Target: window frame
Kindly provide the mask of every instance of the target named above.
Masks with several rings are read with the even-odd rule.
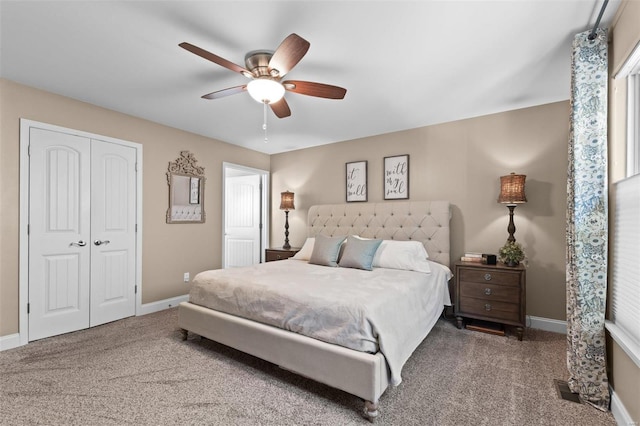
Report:
[[[640,173],[640,43],[638,43],[621,68],[614,78],[617,79],[625,79],[627,84],[627,100],[626,123],[627,127],[626,136],[626,171],[625,176],[629,177]]]
[[[640,60],[639,60],[634,73],[627,76],[627,150],[626,173],[627,177],[640,173],[640,69]]]

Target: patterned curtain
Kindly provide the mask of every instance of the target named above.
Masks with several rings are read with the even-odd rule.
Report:
[[[568,157],[566,278],[567,298],[567,364],[570,376],[568,383],[571,391],[580,395],[580,399],[602,410],[608,410],[610,401],[606,368],[605,337],[605,316],[607,285],[608,206],[607,201],[607,112],[608,66],[607,29],[598,29],[594,40],[587,39],[591,31],[578,34],[574,38],[572,55],[571,116]]]

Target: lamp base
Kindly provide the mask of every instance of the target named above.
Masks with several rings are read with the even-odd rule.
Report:
[[[288,229],[289,229],[288,219],[288,215],[289,211],[287,210],[285,210],[285,240],[283,245],[283,249],[289,249],[292,247],[291,246],[288,239],[289,233]]]
[[[508,228],[509,236],[507,240],[507,242],[511,242],[512,243],[516,241],[514,234],[516,230],[515,225],[513,220],[514,210],[516,206],[514,205],[507,205],[507,206],[509,210],[509,221]]]

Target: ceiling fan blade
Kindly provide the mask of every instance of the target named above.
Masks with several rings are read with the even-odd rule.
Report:
[[[293,33],[286,37],[276,50],[269,62],[269,70],[277,70],[277,75],[271,75],[281,77],[288,73],[304,56],[310,47],[310,43],[296,34]]]
[[[202,98],[207,99],[217,99],[228,96],[240,93],[246,91],[247,85],[242,85],[240,86],[236,86],[210,93],[202,96]]]
[[[291,112],[287,102],[286,101],[284,97],[282,99],[277,102],[268,104],[272,110],[278,118],[283,118],[287,117],[291,115]]]
[[[310,96],[333,99],[343,99],[346,94],[346,89],[336,86],[313,82],[294,80],[290,80],[282,82],[286,90],[297,93]]]
[[[254,77],[251,72],[240,66],[216,55],[203,49],[189,43],[184,42],[179,44],[179,46],[203,58],[215,63],[232,71],[240,73],[250,78]]]

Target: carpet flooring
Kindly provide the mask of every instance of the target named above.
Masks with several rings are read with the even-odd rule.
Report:
[[[90,329],[41,340],[0,353],[0,424],[7,425],[363,425],[370,423],[360,415],[364,403],[359,398],[294,374],[269,363],[191,334],[188,341],[182,341],[177,326],[176,308],[144,316],[130,318]],[[404,367],[402,384],[385,392],[380,401],[381,413],[376,425],[615,425],[614,417],[589,406],[562,400],[558,395],[553,379],[566,380],[565,335],[528,329],[522,342],[511,336],[505,337],[458,329],[448,321],[441,319]]]

